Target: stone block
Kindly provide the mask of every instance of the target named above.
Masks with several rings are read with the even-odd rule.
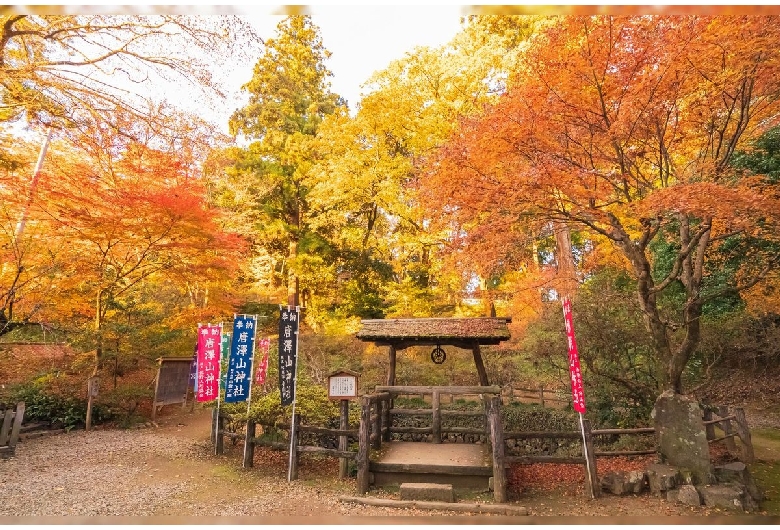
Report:
[[[660,494],[669,490],[675,489],[682,481],[680,472],[677,468],[663,464],[652,464],[648,467],[647,474],[648,482],[650,491],[655,494]]]
[[[703,486],[698,488],[704,503],[707,506],[722,508],[738,511],[751,512],[755,511],[758,507],[756,503],[748,493],[744,485],[738,484],[718,484]]]
[[[647,488],[647,478],[646,473],[639,471],[634,471],[630,472],[610,472],[601,477],[601,487],[603,491],[607,491],[615,495],[640,494]]]
[[[402,483],[400,486],[400,496],[401,500],[437,501],[443,502],[454,502],[454,498],[453,489],[451,484],[421,483]]]
[[[694,506],[701,506],[702,502],[701,497],[695,486],[686,484],[681,486],[679,489],[671,490],[667,490],[667,500],[670,502],[677,502],[683,504]]]
[[[715,473],[718,483],[739,483],[745,486],[749,495],[757,502],[764,500],[764,496],[753,479],[746,465],[741,462],[733,462],[719,466],[715,466]]]

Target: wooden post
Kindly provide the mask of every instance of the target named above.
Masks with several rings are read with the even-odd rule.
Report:
[[[371,432],[377,435],[371,443],[371,448],[377,450],[381,448],[381,428],[382,406],[382,400],[376,400],[373,405],[374,412],[376,413],[371,415]]]
[[[357,478],[356,482],[358,494],[365,494],[369,488],[369,455],[370,433],[370,415],[371,403],[369,398],[363,397],[361,400],[361,411],[358,440],[357,469]]]
[[[703,414],[703,418],[705,425],[706,438],[708,441],[716,439],[714,428],[714,424],[709,424],[705,423],[707,422],[712,420],[712,412],[710,408],[705,408]]]
[[[215,451],[215,455],[220,455],[224,453],[224,433],[225,419],[223,415],[218,413],[217,416],[216,434]]]
[[[729,435],[733,434],[731,420],[722,420],[720,423],[726,437],[724,440],[726,447],[730,454],[736,455],[737,451],[736,444],[733,438]],[[729,416],[729,408],[726,406],[720,406],[718,409],[718,414],[724,418]]]
[[[734,409],[736,429],[742,443],[742,459],[744,464],[752,464],[755,459],[754,451],[752,443],[751,436],[743,408],[739,407]]]
[[[543,407],[545,406],[544,397],[544,387],[542,386],[540,386],[539,391],[539,398],[541,407]]]
[[[298,478],[299,456],[300,454],[298,450],[298,441],[300,429],[300,415],[295,413],[293,420],[293,427],[290,435],[292,438],[290,449],[293,453],[290,460],[291,465],[290,474],[290,480],[297,480]]]
[[[596,498],[600,497],[600,486],[597,473],[596,458],[593,442],[591,427],[589,420],[583,418],[584,446],[586,465],[585,473],[586,481],[586,494],[592,498]]]
[[[503,428],[500,415],[500,406],[501,400],[500,396],[493,396],[488,398],[485,402],[487,422],[489,427],[489,434],[492,451],[493,467],[493,482],[494,498],[495,502],[502,503],[507,501],[505,463],[504,458],[505,452],[503,432]]]
[[[472,350],[475,363],[479,377],[480,385],[483,386],[489,386],[488,378],[486,372],[481,354],[480,349],[479,343],[474,343]]]
[[[437,444],[442,443],[441,436],[441,418],[440,395],[439,390],[433,390],[432,395],[432,443]]]
[[[254,420],[247,418],[244,449],[243,458],[243,468],[249,468],[253,467],[255,446],[256,424]]]
[[[339,429],[344,430],[348,429],[349,400],[343,398],[340,402],[340,420]],[[339,458],[339,479],[344,479],[348,477],[348,458]],[[348,447],[348,437],[345,435],[340,435],[339,438],[338,447],[339,451],[347,451]]]
[[[389,361],[387,377],[387,386],[395,386],[396,366],[396,350],[394,345],[389,345]]]

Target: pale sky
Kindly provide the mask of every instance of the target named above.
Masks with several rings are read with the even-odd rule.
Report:
[[[351,110],[355,110],[361,94],[361,86],[374,72],[385,69],[392,61],[403,58],[405,54],[418,46],[438,47],[450,41],[460,29],[460,20],[465,6],[308,6],[313,22],[319,27],[324,47],[333,54],[327,64],[333,75],[331,79],[332,90],[347,100]],[[250,18],[263,39],[274,37],[276,26],[284,17],[271,15],[274,11],[269,8],[264,12],[250,14],[246,8],[239,12]],[[237,69],[230,78],[236,81],[235,91],[240,91],[240,86],[251,78],[254,63]]]

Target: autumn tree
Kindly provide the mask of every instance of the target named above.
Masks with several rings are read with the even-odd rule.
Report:
[[[237,16],[202,17],[175,15],[47,15],[7,14],[0,17],[0,106],[3,120],[23,118],[30,122],[67,128],[79,125],[88,126],[95,120],[111,120],[106,110],[118,107],[139,117],[144,116],[142,86],[148,83],[177,82],[193,93],[222,95],[221,88],[214,80],[214,72],[209,64],[240,57],[244,49],[251,47],[257,39],[248,23]]]
[[[476,238],[495,243],[496,258],[511,263],[512,255],[502,254],[505,242],[531,222],[557,223],[588,235],[590,246],[603,255],[613,254],[633,276],[640,307],[658,365],[658,377],[663,387],[683,392],[682,373],[700,341],[702,313],[708,303],[731,293],[740,293],[758,284],[779,263],[778,247],[755,242],[777,240],[780,205],[761,178],[741,177],[730,166],[734,153],[775,123],[780,109],[779,26],[777,17],[647,17],[588,16],[559,18],[557,23],[534,37],[517,72],[518,79],[497,104],[475,119],[465,121],[438,157],[430,157],[429,176],[420,182],[427,190],[428,203],[469,242]],[[722,257],[734,251],[749,257],[729,276],[717,274]],[[666,303],[673,290],[680,290],[679,305]]]
[[[460,118],[475,113],[505,90],[524,41],[542,20],[538,17],[470,17],[463,29],[449,44],[436,48],[420,47],[373,75],[364,86],[366,92],[355,115],[335,113],[325,120],[317,138],[321,157],[307,179],[313,221],[321,232],[329,233],[333,246],[355,258],[342,264],[344,276],[340,289],[347,292],[372,292],[372,302],[364,298],[362,307],[376,312],[412,316],[428,316],[432,312],[451,311],[460,297],[462,271],[443,263],[438,252],[443,234],[426,225],[426,212],[417,199],[413,183],[418,175],[417,163],[448,137]],[[461,264],[465,272],[473,272],[473,266]]]
[[[313,142],[325,116],[334,112],[343,102],[330,88],[329,78],[333,74],[324,66],[329,53],[325,48],[317,27],[309,16],[297,15],[285,18],[277,27],[277,37],[266,41],[264,50],[254,68],[253,77],[242,87],[249,97],[247,105],[234,113],[230,120],[230,132],[241,135],[251,143],[246,148],[231,148],[215,156],[223,159],[213,179],[216,203],[235,212],[258,256],[264,256],[264,276],[281,279],[287,285],[289,305],[299,305],[299,279],[308,259],[320,262],[316,255],[327,248],[326,243],[309,228],[306,176],[316,158]],[[309,280],[316,279],[316,275],[309,275]]]

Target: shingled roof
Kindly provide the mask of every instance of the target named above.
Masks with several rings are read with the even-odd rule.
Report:
[[[449,344],[457,345],[461,344],[468,345],[478,344],[483,345],[495,345],[510,338],[510,334],[507,325],[512,319],[508,317],[492,318],[417,318],[361,320],[363,327],[356,335],[359,340],[375,342],[379,344],[391,344],[399,346]]]

